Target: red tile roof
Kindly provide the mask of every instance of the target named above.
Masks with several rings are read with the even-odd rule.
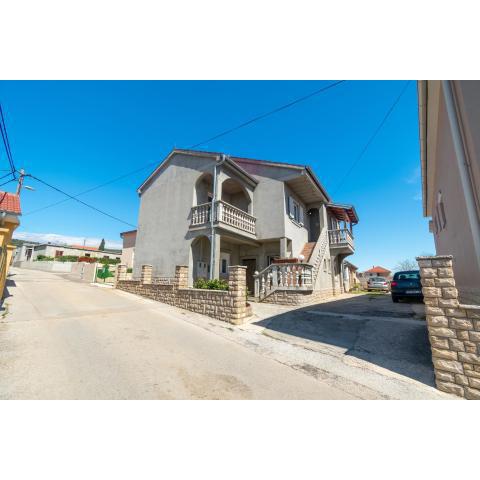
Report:
[[[81,245],[68,245],[72,248],[73,248],[84,250],[97,251],[100,250],[96,247],[87,246]]]
[[[0,210],[8,213],[21,214],[20,199],[18,195],[12,193],[0,191]]]
[[[366,271],[365,273],[391,273],[391,271],[382,267],[378,266],[374,266],[374,267]]]

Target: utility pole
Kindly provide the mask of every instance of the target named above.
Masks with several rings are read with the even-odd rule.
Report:
[[[18,195],[20,195],[21,189],[22,189],[25,175],[25,173],[24,169],[21,169],[20,171],[20,175],[18,181],[16,193]]]

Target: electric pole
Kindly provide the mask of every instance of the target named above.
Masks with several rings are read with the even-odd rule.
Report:
[[[21,169],[20,171],[20,175],[18,181],[16,193],[18,195],[20,195],[21,189],[22,189],[25,175],[25,173],[24,169]]]

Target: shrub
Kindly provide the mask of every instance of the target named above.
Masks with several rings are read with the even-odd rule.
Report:
[[[77,262],[79,257],[77,256],[69,255],[65,255],[67,256],[60,256],[55,258],[55,261],[64,262]]]
[[[133,268],[127,268],[127,273],[133,273]]]
[[[194,288],[204,289],[217,290],[227,291],[229,287],[228,288],[228,284],[229,283],[224,280],[218,279],[208,280],[208,281],[202,278],[199,279],[194,282]]]
[[[97,258],[99,259],[96,259],[98,263],[105,265],[114,265],[119,264],[121,260],[119,259],[101,258]]]
[[[52,257],[40,254],[36,257],[36,261],[53,261],[54,259],[54,257]]]

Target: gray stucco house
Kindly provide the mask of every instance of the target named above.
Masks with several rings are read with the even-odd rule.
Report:
[[[176,265],[188,265],[190,286],[198,278],[226,278],[229,265],[244,265],[247,269],[247,286],[249,291],[264,300],[283,303],[298,303],[325,295],[330,295],[344,291],[342,270],[343,260],[355,252],[352,228],[359,220],[353,206],[334,204],[311,169],[306,166],[228,156],[220,153],[174,149],[138,189],[140,206],[133,277],[139,278],[142,264],[152,265],[154,277],[170,277],[174,275]]]

